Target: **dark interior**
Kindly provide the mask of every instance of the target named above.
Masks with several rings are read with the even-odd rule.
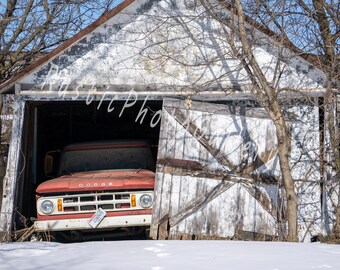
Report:
[[[160,126],[160,111],[162,108],[162,100],[157,100],[147,101],[141,100],[129,107],[125,106],[126,101],[117,101],[111,102],[110,100],[101,102],[97,101],[87,105],[85,101],[68,101],[30,102],[27,107],[25,118],[24,148],[23,152],[25,156],[25,164],[18,187],[17,200],[17,208],[20,213],[27,218],[36,217],[35,202],[35,190],[40,183],[49,179],[44,172],[44,159],[46,152],[56,150],[62,150],[67,144],[82,142],[121,139],[140,139],[147,140],[152,146],[154,159],[156,160],[157,148]],[[113,111],[110,110],[114,107]]]

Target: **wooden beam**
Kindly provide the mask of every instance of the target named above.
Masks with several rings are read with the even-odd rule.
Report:
[[[273,213],[276,209],[275,208],[271,208],[272,204],[269,198],[255,185],[250,185],[242,183],[241,184],[261,205],[269,214],[273,215]],[[273,216],[273,217],[275,220],[277,219]]]
[[[12,229],[13,221],[13,215],[15,200],[17,184],[22,169],[20,165],[23,158],[21,149],[22,145],[23,129],[25,101],[17,97],[14,103],[14,112],[13,117],[12,136],[9,151],[6,173],[4,180],[4,188],[2,204],[0,216],[0,232],[9,237]],[[2,239],[5,240],[11,240],[9,239]]]
[[[170,227],[174,227],[175,226],[180,222],[188,217],[206,205],[211,201],[233,186],[235,183],[230,182],[226,181],[221,181],[218,185],[201,197],[194,201],[175,215],[171,217],[170,216],[169,223]]]
[[[206,165],[196,161],[165,158],[167,159],[159,159],[157,162],[157,171],[162,173],[174,175],[184,176],[188,176],[200,178],[206,178],[218,180],[226,180],[237,183],[254,183],[255,181],[253,178],[246,176],[228,173],[218,170],[214,171],[206,169]]]
[[[21,84],[15,84],[15,95],[18,95],[16,96],[20,95],[21,89]]]
[[[177,108],[173,108],[172,112],[169,108],[165,107],[164,109],[180,124],[211,154],[220,164],[229,168],[229,172],[232,172],[235,166],[233,164],[226,156],[222,155],[220,151],[213,146],[210,141],[210,140],[205,137],[203,131],[194,124],[193,122],[188,120],[185,115],[181,110]]]

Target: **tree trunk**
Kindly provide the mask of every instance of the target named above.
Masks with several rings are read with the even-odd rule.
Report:
[[[340,241],[340,179],[339,175],[340,171],[340,164],[339,141],[339,135],[336,129],[335,111],[335,107],[337,102],[335,94],[332,87],[332,75],[331,71],[327,76],[327,86],[325,100],[325,120],[327,123],[327,129],[329,133],[330,141],[329,140],[330,145],[330,149],[332,162],[331,163],[335,165],[331,168],[336,172],[335,178],[336,177],[338,185],[338,200],[337,205],[335,211],[335,219],[336,219],[332,233],[332,238],[337,241]]]
[[[323,65],[323,70],[325,71],[327,78],[326,93],[324,101],[325,105],[325,120],[330,138],[330,149],[332,161],[330,162],[335,165],[332,169],[336,172],[336,178],[339,186],[338,193],[338,202],[335,211],[336,221],[331,235],[338,241],[340,240],[340,175],[339,177],[340,167],[339,134],[336,128],[335,114],[335,109],[337,101],[334,88],[337,88],[339,77],[339,66],[336,54],[336,38],[332,35],[330,22],[326,10],[327,8],[324,0],[313,0],[312,2],[316,12],[315,18],[319,28],[325,52],[322,63]]]
[[[3,151],[1,143],[2,141],[2,121],[0,117],[0,212],[1,210],[3,194],[3,181],[5,174],[5,170],[6,170],[3,157]],[[0,94],[0,116],[2,112],[3,100],[3,95]]]
[[[6,167],[3,159],[3,155],[1,153],[0,158],[0,212],[1,210],[3,194],[3,188],[4,180],[3,182],[5,175]]]
[[[298,241],[297,220],[297,198],[294,187],[294,181],[292,177],[291,172],[289,161],[289,151],[290,147],[287,142],[287,136],[283,132],[283,130],[279,130],[282,128],[275,123],[277,135],[279,139],[278,148],[278,153],[280,161],[280,165],[283,183],[285,188],[287,204],[287,210],[288,232],[288,236],[287,241],[294,242]]]

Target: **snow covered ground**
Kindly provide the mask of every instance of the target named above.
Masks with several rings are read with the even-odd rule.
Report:
[[[340,270],[340,245],[330,245],[317,243],[309,244],[295,243],[261,242],[215,241],[157,241],[147,240],[144,241],[87,242],[83,243],[65,244],[42,242],[35,242],[0,244],[0,269],[79,269],[83,270],[100,269],[127,269],[131,270],[138,269],[163,270],[168,269],[185,270],[196,269],[227,269],[236,270],[240,269],[249,270],[282,270],[329,269]]]

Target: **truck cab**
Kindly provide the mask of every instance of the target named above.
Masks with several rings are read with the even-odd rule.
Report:
[[[86,232],[99,230],[114,231],[119,228],[128,233],[136,228],[147,229],[151,223],[154,183],[155,175],[154,171],[155,166],[150,146],[146,141],[131,140],[127,141],[113,141],[78,143],[69,145],[64,148],[61,154],[56,178],[41,183],[36,189],[37,219],[33,224],[37,232],[49,231],[53,232],[70,231]],[[49,155],[45,161],[45,165],[54,161]]]

